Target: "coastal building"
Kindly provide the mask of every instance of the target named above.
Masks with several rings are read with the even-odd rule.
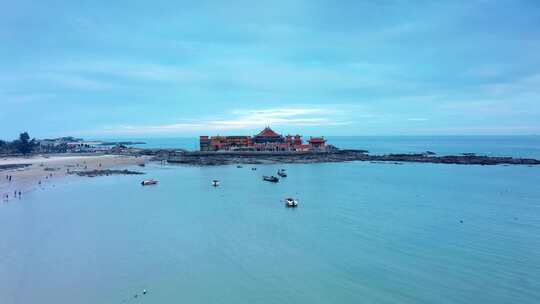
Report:
[[[308,142],[311,147],[312,150],[317,151],[325,151],[326,149],[326,140],[322,137],[311,137]]]
[[[258,144],[277,143],[283,143],[285,142],[285,138],[281,135],[272,130],[270,127],[266,127],[266,128],[256,135],[253,138],[254,143]]]
[[[269,127],[267,127],[253,137],[247,136],[200,136],[200,150],[203,151],[300,151],[304,152],[309,151],[324,152],[331,148],[331,146],[326,145],[326,140],[322,137],[311,137],[307,143],[304,143],[301,135],[290,135],[284,136],[274,131]]]
[[[82,139],[78,138],[70,137],[60,137],[62,138],[49,139],[45,139],[37,140],[37,146],[35,150],[40,153],[84,153],[103,152],[107,152],[112,148],[108,145],[104,145],[102,141],[86,141]]]

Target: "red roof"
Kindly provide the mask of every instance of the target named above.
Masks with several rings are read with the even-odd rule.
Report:
[[[313,137],[315,138],[310,138],[309,142],[312,143],[324,143],[326,140],[323,138],[317,138]]]
[[[271,127],[266,127],[265,129],[260,132],[260,133],[255,136],[260,137],[279,137],[282,136],[278,134],[271,129],[269,128]]]

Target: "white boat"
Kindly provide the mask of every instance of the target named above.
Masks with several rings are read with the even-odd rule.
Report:
[[[286,198],[285,201],[286,207],[297,207],[298,205],[298,201],[292,198]]]
[[[151,179],[149,180],[143,180],[141,183],[141,185],[145,186],[148,185],[155,185],[159,182],[157,180]]]
[[[219,186],[220,183],[219,180],[213,180],[212,183],[213,186],[215,187]]]

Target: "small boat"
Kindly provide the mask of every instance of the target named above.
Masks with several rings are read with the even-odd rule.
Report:
[[[286,207],[293,207],[293,208],[298,206],[298,201],[292,198],[287,198],[286,197],[285,202]]]
[[[213,180],[212,183],[213,186],[215,187],[219,186],[220,183],[219,180]]]
[[[287,175],[285,171],[286,170],[280,169],[282,170],[278,170],[277,175],[279,175],[281,177],[287,177]]]
[[[243,168],[243,166],[239,165],[237,165],[237,168]]]
[[[280,180],[277,177],[273,176],[263,176],[263,180],[266,181],[277,183]]]
[[[148,185],[155,185],[159,182],[157,180],[151,179],[149,180],[143,180],[141,183],[141,185],[145,186]]]

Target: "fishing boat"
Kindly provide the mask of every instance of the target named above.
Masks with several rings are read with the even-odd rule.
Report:
[[[298,206],[298,201],[292,198],[287,198],[284,200],[285,202],[286,207],[293,207],[293,208]]]
[[[280,180],[277,177],[273,176],[263,176],[263,180],[266,181],[277,183]]]
[[[145,186],[148,185],[155,185],[159,182],[157,180],[151,179],[149,180],[143,180],[141,183],[141,185]]]
[[[219,186],[220,183],[219,180],[213,180],[212,183],[213,186],[215,187]]]
[[[280,169],[282,170],[278,170],[277,175],[279,175],[281,177],[287,177],[287,175],[285,171],[286,170]]]

